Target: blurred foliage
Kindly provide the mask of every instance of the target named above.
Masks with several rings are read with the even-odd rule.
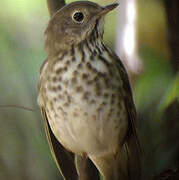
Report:
[[[179,73],[178,73],[175,78],[173,78],[171,83],[166,91],[167,91],[161,100],[160,105],[159,103],[159,108],[157,110],[157,114],[159,117],[157,118],[161,119],[160,118],[167,107],[171,104],[176,100],[179,102]]]
[[[45,58],[46,54],[43,49],[44,44],[43,33],[48,22],[49,18],[46,5],[46,0],[31,1],[23,0],[1,0],[0,13],[0,89],[0,105],[10,104],[21,105],[34,108],[33,112],[15,108],[0,108],[0,179],[5,180],[40,180],[59,179],[59,173],[50,154],[47,142],[45,137],[42,120],[36,101],[37,97],[37,92],[36,87],[40,65]],[[144,70],[136,79],[134,86],[134,92],[140,123],[140,130],[142,145],[145,152],[143,156],[143,173],[145,177],[159,172],[178,163],[175,159],[178,149],[174,142],[171,146],[167,146],[167,135],[165,125],[167,120],[163,117],[166,109],[173,101],[179,98],[179,79],[178,75],[174,76],[170,64],[169,53],[166,35],[165,13],[161,1],[151,0],[150,1],[138,0],[138,42],[139,54],[144,64]],[[115,30],[116,26],[115,19],[115,11],[106,18],[105,40],[110,46],[114,46]],[[100,0],[98,2],[102,4],[108,3]]]

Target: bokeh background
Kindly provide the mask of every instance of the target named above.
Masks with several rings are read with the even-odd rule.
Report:
[[[45,135],[42,120],[37,103],[37,83],[40,66],[47,55],[44,49],[44,31],[49,19],[46,0],[36,0],[32,1],[26,0],[0,0],[0,180],[40,180],[59,179],[59,173],[51,156]],[[167,14],[162,0],[137,0],[137,48],[138,56],[143,65],[142,70],[136,74],[131,72],[131,78],[133,86],[135,100],[139,117],[139,124],[141,141],[144,152],[143,157],[143,175],[144,179],[159,173],[164,170],[170,168],[177,167],[179,160],[179,117],[178,113],[179,109],[178,103],[179,89],[179,78],[176,66],[172,66],[172,53],[168,41]],[[111,48],[115,48],[116,31],[117,21],[117,12],[115,9],[106,19],[105,41]],[[35,110],[29,111],[12,107],[3,107],[2,105],[15,105],[29,107]],[[107,4],[113,2],[112,0],[95,0],[101,4]]]

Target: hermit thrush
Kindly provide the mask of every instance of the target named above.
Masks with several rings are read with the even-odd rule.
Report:
[[[48,57],[41,67],[39,84],[38,88],[39,94],[38,100],[45,123],[47,136],[53,156],[63,176],[67,180],[95,180],[99,179],[97,169],[105,180],[140,180],[140,148],[136,130],[136,112],[131,90],[125,68],[119,58],[103,43],[104,21],[104,16],[119,5],[117,3],[102,7],[97,4],[87,1],[80,1],[66,5],[55,13],[52,17],[45,32],[46,43],[45,48],[48,53]]]

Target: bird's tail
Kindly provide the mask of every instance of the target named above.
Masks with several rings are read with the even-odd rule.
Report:
[[[128,174],[129,180],[140,180],[141,178],[141,159],[140,161],[141,154],[141,150],[136,141],[136,137],[134,136],[130,136],[125,144],[124,143],[125,152],[127,156],[127,164]]]

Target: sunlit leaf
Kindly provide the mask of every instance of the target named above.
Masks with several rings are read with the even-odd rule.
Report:
[[[173,79],[166,92],[159,105],[158,110],[158,115],[156,116],[160,117],[161,116],[163,111],[174,101],[176,100],[179,101],[179,72],[174,79]]]

